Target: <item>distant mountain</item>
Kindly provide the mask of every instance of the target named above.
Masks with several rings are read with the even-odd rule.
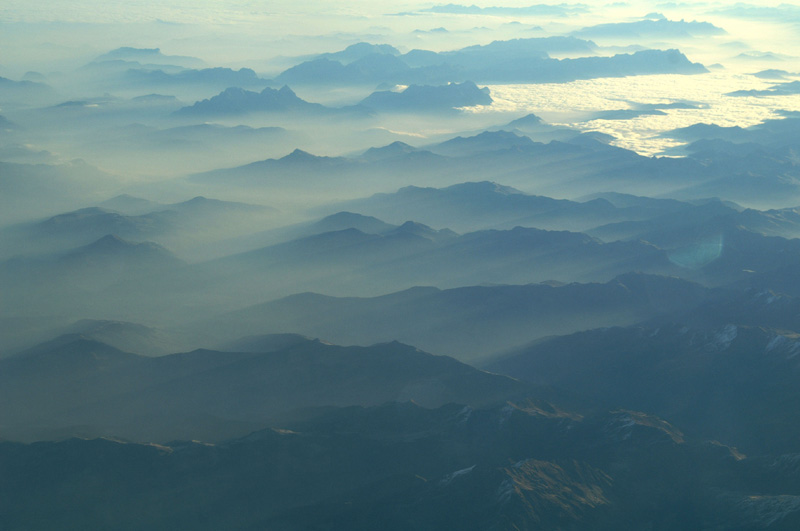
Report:
[[[171,73],[160,70],[152,70],[130,69],[123,76],[123,81],[134,85],[153,86],[198,85],[203,85],[217,87],[262,87],[268,84],[267,80],[260,79],[252,69],[244,68],[237,70],[217,67],[196,70],[192,69]]]
[[[736,232],[739,228],[766,236],[776,236],[790,239],[800,237],[800,213],[797,208],[778,209],[765,211],[738,208],[715,200],[709,200],[693,206],[685,204],[679,210],[683,213],[679,218],[668,212],[648,220],[620,222],[598,227],[587,232],[606,241],[617,239],[644,239],[665,248],[689,244],[711,234],[721,235]],[[736,237],[732,233],[730,238]]]
[[[94,62],[112,61],[116,60],[145,62],[149,63],[179,65],[188,68],[196,68],[204,66],[205,63],[200,59],[193,57],[186,56],[168,55],[163,54],[159,48],[147,48],[119,47],[95,58]]]
[[[4,116],[0,115],[0,134],[4,134],[12,132],[19,129],[20,126],[9,120]]]
[[[242,305],[302,291],[317,291],[340,295],[370,296],[420,285],[432,285],[445,288],[491,283],[518,284],[556,279],[564,281],[603,282],[628,271],[642,271],[658,274],[681,274],[681,267],[669,261],[665,252],[646,242],[615,242],[607,244],[581,233],[518,227],[508,230],[486,230],[458,235],[446,229],[435,230],[415,223],[405,223],[395,230],[382,234],[368,234],[352,228],[309,236],[196,265],[183,282],[193,279],[198,285],[214,287],[194,290],[198,296],[217,289],[240,301]]]
[[[121,194],[104,201],[98,204],[98,208],[120,212],[127,215],[139,215],[154,211],[158,209],[164,204],[153,201],[133,196],[129,194]]]
[[[764,148],[774,148],[787,145],[792,145],[796,141],[792,134],[800,129],[800,117],[788,115],[782,118],[767,120],[762,123],[746,128],[737,126],[725,127],[712,124],[700,123],[666,132],[663,136],[691,142],[702,140],[719,139],[739,144],[750,143],[760,144]]]
[[[608,23],[584,28],[573,33],[576,37],[585,38],[617,38],[630,39],[655,38],[659,39],[668,38],[689,38],[710,37],[722,35],[727,35],[726,31],[710,23],[694,21],[688,22],[683,20],[673,21],[662,18],[655,20],[651,19],[632,22]]]
[[[70,337],[77,335],[87,339],[101,343],[125,352],[146,356],[160,356],[181,351],[190,340],[172,331],[167,331],[134,323],[120,321],[84,319],[71,324],[62,330],[60,335]]]
[[[56,91],[48,85],[40,82],[24,80],[17,81],[0,76],[0,102],[6,105],[24,107],[29,107],[43,104],[47,102],[52,102],[57,96]]]
[[[189,107],[185,107],[176,112],[177,116],[215,116],[238,115],[256,112],[285,112],[316,113],[325,112],[326,108],[319,104],[307,102],[298,97],[287,85],[278,90],[268,87],[259,93],[237,88],[229,88],[209,99],[199,101]]]
[[[725,95],[729,96],[760,97],[765,96],[783,96],[800,94],[800,81],[792,81],[789,82],[777,84],[767,89],[759,90],[745,90],[735,91]]]
[[[383,83],[395,84],[415,80],[422,82],[426,81],[429,74],[423,69],[414,70],[400,58],[392,54],[378,52],[364,55],[351,62],[345,59],[343,63],[329,56],[323,56],[297,65],[281,73],[275,80],[280,83],[289,83],[293,85],[314,84],[325,82],[340,85],[378,84]]]
[[[417,344],[430,351],[450,355],[466,361],[480,359],[542,336],[604,326],[633,324],[652,317],[694,307],[710,297],[710,291],[698,285],[674,278],[631,274],[622,276],[606,284],[569,284],[555,287],[547,284],[466,287],[444,290],[420,287],[374,298],[339,298],[309,293],[296,295],[228,314],[199,326],[197,330],[212,329],[230,337],[269,332],[293,332],[347,344],[365,344],[396,339]]]
[[[78,245],[84,245],[105,235],[116,234],[125,238],[141,240],[158,234],[170,227],[172,221],[169,216],[126,216],[113,211],[96,207],[90,207],[57,215],[37,223],[28,225],[25,231],[27,237],[32,238],[42,247],[58,245],[57,249],[70,247]]]
[[[161,204],[131,197],[119,196],[101,204],[119,207],[123,210],[138,213],[133,215],[123,214],[106,208],[90,207],[57,215],[38,222],[19,225],[5,232],[9,239],[16,243],[18,254],[29,254],[58,251],[85,244],[111,233],[129,240],[156,240],[179,249],[188,251],[199,245],[230,234],[237,229],[250,229],[254,223],[262,222],[272,217],[276,210],[264,206],[222,201],[199,196],[184,202],[171,204]]]
[[[376,218],[348,212],[339,212],[304,227],[303,231],[308,235],[319,234],[327,232],[344,230],[351,228],[370,234],[378,234],[387,233],[398,227],[384,222]]]
[[[311,338],[297,334],[263,334],[261,335],[247,336],[231,342],[224,343],[219,349],[223,351],[238,352],[269,353],[282,350],[304,344],[313,340]]]
[[[349,46],[343,50],[338,52],[320,54],[319,58],[323,57],[335,61],[339,61],[344,64],[352,63],[369,55],[375,54],[400,55],[399,50],[392,46],[387,44],[373,44],[364,42],[360,42]]]
[[[752,74],[753,76],[761,79],[778,80],[783,80],[787,78],[785,77],[791,75],[790,73],[784,70],[776,69],[767,69]]]
[[[464,156],[478,154],[484,152],[496,151],[506,149],[512,149],[522,147],[531,147],[535,144],[530,138],[513,133],[504,131],[486,131],[477,135],[468,137],[463,137],[459,136],[427,148],[434,153],[447,156]]]
[[[386,146],[380,147],[371,147],[363,153],[362,158],[371,162],[376,162],[400,158],[419,151],[419,149],[400,141],[396,141]]]
[[[586,8],[579,6],[572,6],[567,4],[557,5],[538,4],[526,7],[479,7],[475,5],[451,4],[437,5],[420,11],[424,12],[428,12],[444,14],[457,14],[472,15],[476,14],[499,15],[508,15],[549,16],[565,17],[577,13],[584,12]]]
[[[797,335],[729,324],[717,329],[705,330],[679,326],[662,326],[658,328],[614,328],[584,332],[569,336],[546,339],[511,353],[505,358],[489,366],[491,370],[542,385],[550,385],[583,396],[601,408],[614,407],[633,408],[653,413],[681,425],[691,436],[716,439],[725,444],[734,445],[746,453],[769,453],[776,454],[796,452],[798,436],[796,410],[785,405],[800,400],[793,375],[800,346]]]
[[[182,143],[189,144],[189,148],[196,148],[198,143],[202,143],[210,149],[222,147],[242,146],[245,142],[266,142],[291,137],[288,131],[280,127],[267,127],[253,128],[242,125],[231,127],[210,123],[202,123],[147,132],[148,140],[153,143],[167,144],[170,149],[174,149]]]
[[[788,117],[752,130],[753,137],[768,148],[761,152],[731,153],[731,150],[693,153],[686,157],[643,157],[631,151],[609,145],[607,136],[570,134],[562,141],[535,142],[511,131],[495,130],[411,150],[397,146],[384,152],[391,156],[368,159],[361,157],[318,157],[296,152],[285,160],[271,159],[244,166],[190,176],[189,180],[201,180],[208,185],[224,186],[269,187],[270,191],[300,192],[310,186],[332,198],[353,198],[357,189],[363,195],[425,182],[430,186],[446,186],[471,181],[484,181],[489,174],[498,182],[540,195],[560,197],[576,197],[612,191],[641,196],[656,196],[687,200],[703,197],[716,197],[756,208],[781,208],[800,203],[800,190],[794,177],[799,173],[793,155],[797,117]]]
[[[399,225],[393,225],[382,221],[374,217],[345,211],[341,211],[311,222],[304,222],[262,231],[236,238],[232,238],[223,243],[229,251],[225,254],[235,254],[275,244],[324,233],[352,229],[368,234],[385,234],[397,229]]]
[[[438,86],[424,86],[412,85],[406,88],[402,92],[384,91],[375,92],[360,102],[362,106],[384,112],[450,112],[460,107],[470,107],[478,105],[491,105],[492,101],[488,88],[480,89],[472,82],[465,82],[460,84],[455,83]]]
[[[409,218],[434,226],[448,226],[458,231],[469,231],[487,228],[502,228],[518,226],[585,231],[616,220],[634,221],[671,214],[691,207],[686,203],[663,201],[657,204],[622,204],[618,206],[601,197],[584,202],[561,200],[526,194],[516,189],[489,182],[459,184],[443,188],[405,187],[392,194],[378,194],[372,197],[344,203],[345,208],[372,215],[394,222]]]
[[[278,189],[282,186],[291,188],[299,186],[302,180],[302,186],[317,185],[334,189],[348,178],[363,176],[369,168],[359,161],[344,157],[317,156],[300,149],[296,149],[287,155],[280,158],[264,160],[237,167],[209,171],[189,176],[189,180],[205,184],[214,184],[227,186],[258,187],[267,185],[272,189]]]
[[[477,406],[498,403],[531,390],[508,378],[479,371],[450,358],[430,355],[407,345],[389,343],[365,347],[341,347],[303,339],[251,352],[218,352],[203,350],[152,358],[126,354],[101,343],[78,336],[67,336],[9,358],[0,360],[0,394],[4,403],[20,404],[1,413],[4,437],[31,440],[61,435],[119,436],[138,441],[166,441],[183,438],[211,441],[245,435],[271,418],[300,418],[306,408],[358,405],[378,405],[388,401],[413,401],[427,408],[455,402]]]
[[[185,263],[163,247],[152,242],[134,243],[113,235],[107,235],[92,243],[66,252],[30,257],[16,257],[0,263],[0,287],[4,294],[0,310],[4,315],[11,311],[18,315],[40,315],[44,313],[55,316],[70,315],[72,320],[85,316],[92,306],[97,307],[97,297],[110,287],[121,282],[137,282],[170,274],[184,267]],[[109,300],[110,306],[125,311],[126,304]],[[140,294],[146,298],[153,295]],[[131,297],[130,291],[126,296]]]
[[[591,120],[626,120],[638,118],[644,116],[665,116],[667,113],[657,109],[651,110],[625,109],[621,109],[619,110],[610,110],[598,112],[591,116]]]
[[[206,122],[163,128],[140,125],[115,125],[103,130],[102,138],[90,138],[83,147],[98,159],[124,165],[134,171],[153,172],[169,172],[180,175],[219,166],[240,164],[242,160],[254,160],[275,154],[282,154],[295,147],[303,137],[298,133],[279,127],[226,126]],[[179,104],[163,110],[162,116],[182,108],[184,104]]]
[[[541,191],[551,190],[562,195],[567,178],[576,195],[608,190],[610,186],[644,195],[656,187],[660,190],[677,188],[686,182],[698,183],[701,165],[697,162],[680,159],[654,159],[598,142],[560,142],[538,143],[506,131],[499,131],[453,141],[464,145],[449,156],[436,155],[429,150],[441,148],[441,143],[428,149],[396,151],[390,159],[369,161],[350,158],[315,157],[297,152],[283,160],[272,159],[244,166],[191,176],[191,180],[201,179],[207,184],[250,186],[262,186],[269,184],[271,191],[277,186],[283,189],[297,189],[298,176],[302,176],[303,183],[341,197],[343,188],[357,187],[361,190],[380,191],[387,189],[387,183],[394,182],[401,186],[425,180],[434,186],[446,186],[472,180],[483,181],[490,172],[497,180],[513,186],[533,186],[528,176],[533,172],[540,176],[533,185]],[[703,174],[708,178],[708,169],[703,166]],[[379,181],[374,178],[378,173],[384,178]],[[670,179],[664,180],[664,173],[670,174]],[[326,168],[323,175],[319,170],[320,166]]]
[[[800,118],[787,112],[783,118],[769,120],[747,128],[718,126],[706,124],[698,124],[664,133],[664,136],[692,142],[686,149],[690,159],[701,161],[708,166],[725,171],[713,178],[686,188],[682,194],[696,197],[715,196],[733,200],[757,208],[776,206],[783,207],[791,205],[797,201],[794,181],[799,172],[793,158],[798,146],[797,133],[800,128]]]
[[[785,334],[800,333],[800,298],[794,289],[795,295],[790,295],[785,292],[775,291],[761,287],[745,287],[745,289],[727,290],[715,290],[714,295],[695,307],[681,309],[660,320],[647,321],[647,327],[654,328],[665,323],[685,323],[699,329],[718,329],[730,324],[779,330]],[[771,279],[772,283],[784,288],[780,270],[764,277]],[[751,281],[756,286],[762,281],[767,280],[756,275]]]
[[[543,120],[539,117],[532,113],[530,113],[522,117],[509,122],[508,126],[515,128],[535,128],[539,127],[544,124]]]
[[[76,160],[65,164],[18,164],[0,161],[0,222],[7,224],[11,222],[26,221],[46,215],[52,215],[63,209],[76,208],[95,198],[107,197],[110,191],[117,189],[113,178],[107,173],[80,160]]]
[[[154,269],[173,267],[182,263],[163,247],[151,242],[136,243],[125,240],[113,234],[109,234],[86,246],[74,250],[63,255],[60,260],[61,265],[70,268],[81,268],[85,266],[95,268],[121,267],[125,270],[134,271],[139,268]],[[121,276],[125,276],[130,272],[126,271]]]
[[[708,72],[702,65],[690,62],[679,50],[647,50],[628,55],[618,55],[611,57],[586,57],[558,60],[549,57],[548,52],[594,54],[597,48],[594,43],[572,37],[553,37],[499,41],[446,52],[414,50],[400,56],[384,53],[372,53],[345,65],[328,57],[321,57],[297,65],[280,74],[276,79],[279,83],[306,84],[324,83],[340,85],[377,84],[381,83],[411,85],[458,83],[470,80],[480,84],[499,83],[524,83],[565,82],[580,79],[661,73],[694,74]]]

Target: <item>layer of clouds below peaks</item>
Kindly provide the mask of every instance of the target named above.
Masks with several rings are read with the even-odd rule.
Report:
[[[491,107],[479,108],[474,112],[499,111],[533,112],[552,123],[569,126],[585,131],[592,130],[610,134],[618,140],[614,144],[647,155],[657,155],[681,143],[658,136],[664,132],[698,123],[708,123],[727,127],[734,126],[746,127],[777,117],[776,110],[800,111],[800,95],[763,98],[726,96],[737,87],[761,89],[772,84],[748,75],[720,72],[694,76],[645,76],[584,80],[561,84],[521,85],[494,85],[490,87],[494,102]],[[604,120],[590,119],[597,111],[635,109],[638,104],[661,104],[685,100],[701,105],[699,109],[663,109],[664,115],[651,115],[630,119]]]

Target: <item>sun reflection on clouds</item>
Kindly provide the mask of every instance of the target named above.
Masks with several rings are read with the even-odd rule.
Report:
[[[774,84],[747,74],[724,72],[716,72],[695,76],[673,75],[655,75],[624,78],[607,78],[559,84],[509,85],[489,85],[494,102],[491,106],[476,108],[471,112],[500,112],[535,113],[555,125],[572,127],[584,131],[597,131],[609,134],[616,138],[615,145],[636,151],[644,155],[662,155],[668,150],[683,143],[660,136],[667,131],[700,123],[747,127],[778,117],[777,110],[800,110],[800,95],[763,97],[734,97],[725,94],[737,90],[763,89]],[[624,120],[595,119],[596,112],[623,109],[635,109],[637,105],[670,103],[687,100],[701,104],[699,109],[662,109],[665,115],[646,115]]]

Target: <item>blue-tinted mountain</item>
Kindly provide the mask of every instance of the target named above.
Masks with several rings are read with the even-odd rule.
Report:
[[[424,50],[413,50],[401,56],[383,53],[372,54],[347,64],[324,57],[305,62],[288,69],[276,78],[278,82],[287,83],[352,85],[385,83],[409,85],[458,83],[471,80],[477,83],[526,83],[565,82],[580,79],[663,73],[694,74],[708,72],[702,65],[690,62],[679,50],[643,50],[630,55],[621,54],[610,57],[583,57],[559,60],[550,58],[548,53],[579,52],[593,54],[596,48],[594,43],[570,37],[552,37],[498,41],[447,52],[435,52]]]
[[[120,194],[104,201],[98,204],[98,208],[119,212],[126,215],[139,215],[157,210],[164,204],[142,198],[133,196],[129,194]]]
[[[242,68],[237,71],[229,68],[216,67],[203,69],[188,69],[172,73],[161,70],[129,69],[122,76],[121,81],[127,84],[138,86],[166,86],[199,85],[214,87],[218,90],[227,87],[263,87],[269,82],[259,78],[252,69]]]
[[[122,210],[134,213],[126,214],[108,208],[90,207],[53,216],[41,221],[16,226],[5,231],[6,238],[17,246],[17,254],[31,254],[64,249],[89,243],[107,234],[113,234],[131,240],[156,240],[185,249],[191,248],[195,239],[200,239],[207,243],[234,228],[247,227],[271,217],[275,211],[269,207],[217,200],[199,196],[187,201],[171,204],[163,204],[121,197],[112,199],[109,206],[120,206]]]
[[[178,333],[136,323],[112,320],[82,319],[61,329],[59,336],[66,337],[77,336],[109,346],[124,352],[146,356],[160,356],[181,351],[187,343],[191,343],[190,339],[182,336]]]
[[[692,142],[700,140],[723,140],[738,144],[752,143],[760,145],[762,149],[777,148],[797,144],[795,133],[800,129],[800,118],[787,113],[784,118],[766,120],[762,123],[745,128],[737,126],[725,127],[712,124],[699,123],[688,127],[677,129],[664,133],[664,136]]]
[[[757,89],[736,91],[726,94],[730,96],[757,97],[768,96],[787,96],[800,94],[800,81],[790,81],[792,82],[781,83],[762,90],[755,90]]]
[[[87,245],[64,252],[33,256],[21,256],[0,262],[0,287],[4,295],[0,309],[6,315],[10,313],[25,316],[46,313],[55,317],[72,320],[93,315],[89,309],[103,299],[105,290],[120,283],[135,283],[174,274],[185,267],[185,263],[162,246],[152,242],[131,242],[114,235],[107,235]],[[104,315],[130,317],[127,306],[129,301],[137,296],[151,298],[153,294],[127,292],[128,302],[122,303],[118,296],[108,300],[109,308],[117,308]]]
[[[413,69],[400,58],[392,54],[382,53],[370,53],[350,62],[343,63],[325,56],[320,57],[297,65],[281,73],[275,80],[280,83],[303,84],[317,84],[321,82],[348,85],[391,83],[404,83],[414,80],[424,81],[433,74],[425,69]]]
[[[202,327],[225,331],[230,337],[261,332],[293,332],[347,344],[365,344],[393,339],[416,343],[433,352],[444,353],[466,360],[479,359],[546,335],[603,326],[624,325],[698,305],[710,296],[710,291],[698,285],[675,278],[640,275],[625,275],[605,284],[569,284],[561,286],[542,284],[467,287],[444,290],[420,287],[373,298],[339,298],[310,293],[300,294],[225,315]]]
[[[573,33],[576,37],[588,38],[651,39],[707,37],[726,35],[726,31],[710,23],[694,21],[688,22],[683,20],[673,21],[661,18],[630,22],[608,23],[584,28]]]
[[[8,119],[4,116],[0,115],[0,135],[10,133],[19,130],[20,126]]]
[[[792,76],[788,71],[777,69],[767,69],[751,74],[755,77],[760,79],[775,80],[785,80],[787,76]]]
[[[713,438],[746,452],[779,454],[798,451],[796,409],[785,406],[799,399],[793,375],[800,346],[797,333],[783,333],[757,328],[728,324],[715,329],[699,329],[677,325],[667,325],[656,328],[609,328],[543,340],[518,350],[490,366],[491,370],[542,385],[549,385],[581,395],[601,407],[631,408],[651,412],[681,425],[690,436]]]
[[[323,105],[307,102],[298,97],[287,85],[280,89],[266,88],[259,93],[238,88],[229,88],[212,98],[196,102],[193,106],[181,108],[176,114],[180,116],[233,116],[259,112],[282,113],[290,112],[305,114],[321,113],[326,110]]]
[[[460,184],[442,188],[405,187],[392,194],[378,194],[369,198],[345,203],[347,208],[370,215],[379,216],[397,224],[408,217],[435,227],[448,226],[457,231],[468,231],[486,228],[505,228],[519,225],[548,229],[587,230],[616,220],[623,221],[643,220],[689,208],[689,204],[666,200],[652,204],[625,204],[617,205],[601,196],[585,202],[562,200],[527,194],[513,188],[486,181]]]
[[[0,77],[0,102],[6,106],[15,107],[29,107],[43,104],[47,102],[51,102],[58,97],[56,91],[51,87],[45,83],[26,80],[18,81],[3,77]]]
[[[361,106],[383,112],[451,112],[460,107],[470,107],[480,105],[490,105],[493,101],[487,88],[480,89],[472,82],[459,83],[435,86],[424,86],[412,85],[406,88],[402,92],[384,91],[375,92],[360,102]]]
[[[628,120],[638,118],[644,116],[665,116],[667,113],[657,109],[651,110],[627,109],[621,109],[617,110],[610,110],[597,112],[591,116],[591,119],[596,120]]]
[[[400,158],[422,150],[400,141],[396,141],[386,146],[380,147],[374,147],[367,149],[361,157],[371,162],[388,160]]]
[[[23,164],[0,162],[0,219],[5,223],[32,219],[83,205],[89,200],[109,195],[109,191],[116,189],[111,176],[79,159],[65,164]]]
[[[421,10],[423,12],[428,12],[444,14],[454,14],[477,15],[481,14],[494,15],[541,16],[567,16],[585,11],[586,7],[578,5],[570,5],[566,4],[556,5],[538,4],[525,7],[481,7],[474,5],[451,4],[437,5],[430,8]]]
[[[143,357],[125,353],[81,336],[65,336],[1,361],[0,392],[4,403],[19,403],[20,407],[2,411],[4,436],[20,439],[41,438],[56,433],[118,436],[140,441],[168,441],[177,438],[216,440],[245,435],[258,426],[267,427],[266,419],[299,417],[306,408],[359,405],[374,406],[389,401],[413,401],[427,408],[455,402],[476,406],[499,403],[524,394],[528,388],[511,379],[486,373],[447,357],[435,356],[396,342],[364,347],[342,347],[304,338],[278,348],[228,352],[201,350],[158,357]]]
[[[374,295],[421,285],[433,285],[444,288],[490,283],[519,284],[551,280],[604,282],[627,271],[642,271],[659,274],[699,274],[669,261],[666,252],[647,242],[619,242],[605,243],[581,233],[518,227],[508,230],[484,230],[458,235],[447,229],[434,230],[414,223],[405,223],[397,229],[381,234],[368,234],[352,228],[309,236],[197,265],[195,282],[232,295],[240,302],[262,300],[300,291],[321,291],[336,294]],[[200,297],[208,288],[192,290]]]
[[[364,42],[360,42],[349,46],[343,50],[338,52],[320,54],[319,58],[323,57],[346,64],[353,62],[373,54],[401,55],[398,49],[388,44],[373,44]]]
[[[427,148],[435,154],[450,156],[466,156],[496,151],[519,148],[529,148],[535,144],[530,138],[513,133],[504,131],[486,131],[474,136],[466,137],[459,136],[436,145]]]
[[[330,186],[335,186],[337,177],[345,178],[353,175],[360,176],[370,169],[360,161],[345,157],[337,157],[317,156],[300,149],[296,149],[282,158],[264,160],[233,168],[223,169],[196,174],[189,177],[191,181],[209,184],[223,184],[227,186],[257,187],[264,186],[275,187],[279,185],[290,187],[301,185],[306,186],[326,183]]]
[[[384,222],[374,217],[348,212],[340,212],[326,217],[305,227],[304,230],[309,234],[318,234],[326,232],[343,230],[351,228],[370,234],[377,234],[386,233],[398,227]]]
[[[428,185],[441,187],[469,181],[484,181],[489,174],[498,182],[541,195],[563,196],[566,189],[573,198],[612,190],[640,196],[660,196],[686,200],[702,197],[716,197],[760,209],[792,206],[800,203],[800,189],[797,184],[798,169],[794,159],[797,118],[788,117],[771,121],[751,130],[753,140],[764,145],[763,151],[745,150],[741,153],[703,151],[684,157],[645,157],[610,144],[608,138],[594,134],[575,136],[566,139],[537,142],[510,131],[497,130],[459,138],[413,150],[388,150],[391,156],[383,160],[378,156],[369,161],[363,157],[318,157],[296,153],[284,160],[272,159],[240,167],[214,171],[189,177],[209,185],[260,187],[269,186],[270,190],[301,191],[308,185],[330,194],[342,194],[342,190],[361,190],[363,194],[385,191],[390,182],[399,187],[425,181]]]
[[[119,165],[123,164],[132,171],[161,172],[166,171],[181,175],[195,171],[202,171],[212,167],[237,164],[244,160],[256,160],[272,154],[281,154],[295,147],[302,135],[279,127],[226,126],[209,122],[164,128],[135,124],[119,126],[116,120],[114,125],[102,131],[102,135],[90,135],[81,147],[100,160]],[[163,110],[162,116],[180,108],[184,105],[179,103]]]
[[[777,236],[790,239],[800,237],[800,215],[797,208],[777,209],[763,211],[738,207],[715,200],[708,200],[694,206],[685,205],[680,210],[680,216],[675,216],[674,212],[656,216],[648,220],[618,222],[595,228],[588,232],[607,241],[617,239],[645,239],[665,248],[700,238],[702,234],[723,234],[740,229],[766,236]]]
[[[119,60],[124,61],[133,61],[150,63],[179,65],[188,68],[195,68],[204,66],[204,62],[198,58],[186,56],[168,55],[163,54],[159,48],[149,48],[119,47],[95,58],[95,62]]]
[[[125,240],[113,234],[109,234],[90,244],[67,253],[61,257],[59,267],[74,268],[90,267],[93,269],[123,267],[122,276],[132,273],[138,269],[159,269],[179,266],[182,262],[176,258],[167,250],[161,246],[152,242],[133,242]]]

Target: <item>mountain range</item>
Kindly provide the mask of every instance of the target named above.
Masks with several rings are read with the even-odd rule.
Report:
[[[487,406],[530,393],[534,390],[512,379],[483,372],[447,357],[435,356],[396,342],[363,347],[341,347],[307,339],[267,352],[226,352],[203,350],[157,357],[145,357],[127,353],[80,335],[66,335],[0,361],[2,402],[18,404],[2,412],[3,437],[18,440],[37,440],[74,435],[115,436],[143,442],[164,442],[176,439],[201,439],[212,443],[269,426],[272,419],[304,418],[307,408],[360,405],[373,406],[390,401],[412,401],[428,409],[453,402]]]
[[[192,329],[195,334],[212,331],[219,336],[232,338],[266,332],[293,332],[345,344],[370,344],[378,341],[401,340],[439,354],[446,354],[468,362],[483,358],[546,335],[566,333],[603,326],[626,325],[696,307],[711,297],[709,289],[676,278],[628,274],[604,284],[542,284],[464,287],[442,290],[431,287],[419,287],[373,298],[333,297],[310,293],[299,294],[234,312],[200,324]]]
[[[547,39],[534,38],[492,42],[486,45],[476,45],[449,52],[436,52],[424,50],[413,50],[401,56],[391,53],[372,53],[347,64],[325,57],[316,58],[291,67],[275,78],[277,83],[350,85],[369,84],[435,84],[458,83],[470,80],[480,84],[503,83],[536,83],[563,82],[585,79],[661,73],[695,74],[708,72],[700,63],[692,63],[678,50],[647,50],[607,57],[588,56],[571,59],[551,59],[547,52],[579,51],[593,53],[594,42],[564,37],[554,37]]]

